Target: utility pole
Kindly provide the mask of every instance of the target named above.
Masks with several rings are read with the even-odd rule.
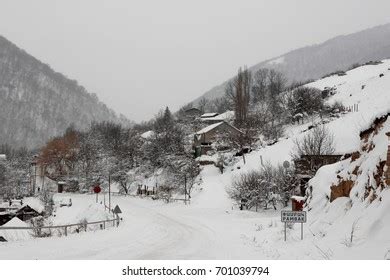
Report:
[[[42,176],[42,180],[41,191],[43,191],[44,187],[44,182],[45,184],[44,180],[45,182],[45,171],[46,167],[44,166],[43,165],[43,170],[41,167],[41,172],[43,172]]]
[[[109,211],[111,211],[111,177],[109,172],[108,182],[109,184]]]
[[[187,203],[187,178],[186,173],[184,178],[185,190],[185,206]]]
[[[34,166],[34,195],[35,193],[36,188],[36,184],[37,170],[37,164],[35,161]]]

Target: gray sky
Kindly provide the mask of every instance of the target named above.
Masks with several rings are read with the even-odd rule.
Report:
[[[4,36],[40,60],[51,65],[53,69],[77,80],[91,92],[96,92],[102,101],[115,110],[136,121],[150,118],[161,108],[168,105],[174,110],[234,75],[240,65],[252,65],[296,48],[321,42],[337,35],[350,33],[381,24],[390,22],[390,0],[325,0],[321,1],[311,0],[259,0],[255,1],[243,0],[232,1],[228,0],[145,0],[139,1],[101,0],[0,0],[0,34]]]

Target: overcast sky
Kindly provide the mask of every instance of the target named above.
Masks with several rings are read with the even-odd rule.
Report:
[[[352,33],[373,26],[390,22],[390,0],[326,0],[321,1],[311,0],[259,0],[255,1],[239,0],[235,1],[223,0],[165,0],[143,1],[119,0],[0,0],[0,34],[4,36],[34,56],[70,78],[77,80],[91,92],[96,92],[100,99],[116,111],[122,113],[131,119],[138,121],[150,118],[161,108],[168,106],[174,110],[234,75],[240,65],[252,65],[296,48],[321,42],[337,35]]]

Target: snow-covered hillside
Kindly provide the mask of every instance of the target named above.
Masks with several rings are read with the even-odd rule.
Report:
[[[378,60],[388,58],[389,54],[390,23],[385,25],[379,26],[348,35],[336,37],[320,44],[297,49],[277,57],[259,63],[252,66],[249,70],[255,72],[263,68],[273,69],[281,72],[286,75],[289,81],[306,81],[310,79],[317,79],[327,74],[337,70],[346,69],[355,63],[364,63],[370,60]],[[230,79],[214,87],[192,102],[195,104],[202,98],[212,99],[222,97],[225,93],[225,88],[227,84],[232,79]]]
[[[326,124],[327,128],[335,135],[336,153],[340,154],[349,153],[358,150],[360,143],[360,131],[364,130],[370,126],[376,117],[381,116],[390,112],[390,60],[384,60],[382,64],[376,65],[369,65],[360,67],[347,72],[345,76],[340,76],[336,75],[316,81],[307,85],[318,88],[322,90],[326,87],[335,87],[337,92],[335,95],[331,96],[327,102],[331,104],[339,100],[346,108],[358,104],[358,111],[349,113],[341,116],[341,117]],[[303,125],[288,127],[285,132],[286,138],[273,145],[254,153],[248,155],[249,167],[258,167],[260,162],[260,156],[265,160],[275,164],[281,163],[285,160],[290,160],[290,153],[293,146],[293,139],[303,137],[305,133],[300,133],[308,130],[308,127],[312,125],[312,121],[309,120]],[[314,123],[321,121],[313,119]],[[383,73],[383,77],[379,76]]]

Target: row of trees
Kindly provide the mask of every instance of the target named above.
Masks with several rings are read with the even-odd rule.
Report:
[[[168,189],[178,189],[186,187],[187,191],[191,189],[192,184],[199,172],[199,169],[188,146],[185,141],[185,134],[183,129],[177,122],[167,107],[165,111],[161,111],[152,122],[144,126],[140,125],[132,128],[126,128],[110,122],[94,123],[87,131],[79,131],[72,127],[67,129],[63,136],[52,139],[40,151],[38,164],[44,169],[44,173],[50,178],[56,181],[63,180],[74,183],[75,190],[80,189],[87,189],[96,184],[107,185],[109,180],[121,186],[121,190],[127,193],[132,182],[132,178],[127,174],[130,169],[142,167],[143,172],[147,174],[159,169],[165,170],[170,176]],[[153,135],[145,140],[140,135],[147,128],[153,128]]]
[[[33,153],[33,151],[30,151],[24,148],[14,149],[8,145],[2,145],[0,148],[0,154],[4,154],[6,157],[6,159],[0,160],[0,195],[13,196],[19,196],[28,192],[30,185],[32,174],[31,162]]]

